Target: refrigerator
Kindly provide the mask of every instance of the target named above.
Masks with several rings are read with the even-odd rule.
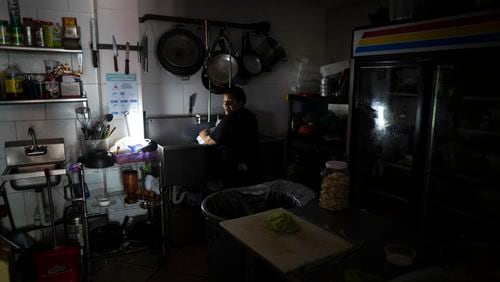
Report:
[[[353,204],[418,232],[446,238],[451,236],[483,239],[499,235],[500,217],[500,11],[485,12],[375,27],[361,28],[353,30],[353,39],[349,126],[349,162],[351,178],[350,199]]]

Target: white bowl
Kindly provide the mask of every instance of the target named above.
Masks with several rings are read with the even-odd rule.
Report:
[[[397,266],[404,267],[412,265],[416,255],[416,252],[410,247],[398,244],[389,244],[384,247],[386,261],[392,264]]]
[[[104,195],[99,195],[97,196],[96,197],[97,201],[99,205],[99,206],[104,207],[106,207],[110,205],[110,198],[108,196]]]

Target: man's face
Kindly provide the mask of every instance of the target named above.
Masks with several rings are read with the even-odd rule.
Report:
[[[243,105],[243,103],[239,101],[236,100],[232,94],[224,94],[223,107],[226,114],[230,114],[236,111],[242,107]]]

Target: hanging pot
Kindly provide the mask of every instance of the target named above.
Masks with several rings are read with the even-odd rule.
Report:
[[[267,71],[271,71],[274,65],[278,63],[282,59],[286,58],[286,54],[284,50],[280,44],[274,39],[268,36],[260,43],[260,44],[255,50],[256,53],[262,65],[263,70]]]
[[[206,68],[203,68],[201,75],[201,79],[203,84],[206,89],[211,90],[212,93],[215,94],[224,94],[227,89],[230,88],[226,85],[227,86],[220,86],[210,81],[208,77]]]
[[[214,42],[210,51],[209,56],[206,62],[206,73],[210,81],[215,84],[221,86],[229,86],[231,80],[231,85],[238,72],[238,64],[236,59],[233,55],[232,47],[230,42],[227,36],[221,30],[221,33],[217,39]],[[220,48],[217,50],[215,49]]]
[[[157,54],[160,64],[168,71],[176,75],[183,76],[189,76],[197,72],[204,63],[205,55],[205,49],[202,40],[192,32],[179,26],[166,32],[161,37],[157,46]]]
[[[251,77],[261,74],[263,70],[261,62],[259,58],[254,50],[252,50],[251,44],[250,33],[246,32],[242,38],[242,53],[240,57],[239,64],[240,69],[238,75],[244,78]]]

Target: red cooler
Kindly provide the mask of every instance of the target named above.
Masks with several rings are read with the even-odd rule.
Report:
[[[36,282],[76,282],[80,281],[80,248],[75,246],[70,246],[68,247],[57,247],[52,250],[48,251],[34,253],[33,256],[36,269]]]

